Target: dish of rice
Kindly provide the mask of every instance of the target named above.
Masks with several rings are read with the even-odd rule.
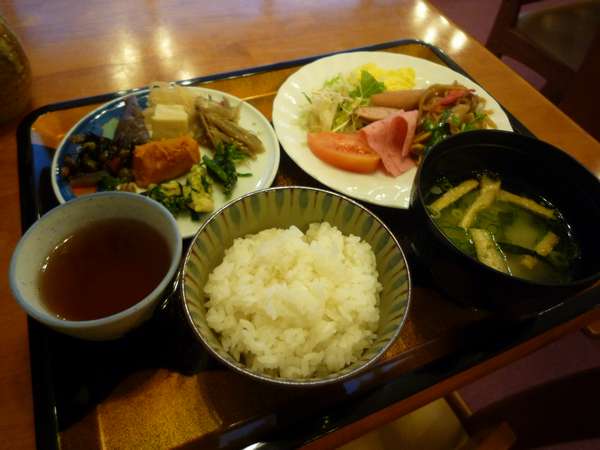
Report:
[[[217,333],[225,350],[253,371],[285,378],[308,378],[332,373],[358,360],[362,354],[375,340],[379,319],[379,297],[382,287],[378,280],[375,256],[370,245],[354,235],[345,236],[336,227],[325,222],[311,224],[305,234],[294,225],[288,229],[270,229],[235,240],[232,246],[226,250],[222,263],[209,275],[204,291],[208,298],[206,318],[209,326]]]

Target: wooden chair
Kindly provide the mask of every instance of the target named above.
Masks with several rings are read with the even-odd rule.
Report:
[[[586,335],[591,338],[596,339],[600,339],[600,321],[594,321],[587,325],[583,330]]]
[[[600,26],[600,2],[592,0],[570,2],[566,5],[529,12],[522,12],[522,5],[538,2],[540,0],[503,0],[486,45],[488,49],[498,56],[507,55],[530,67],[546,79],[546,84],[542,90],[543,94],[556,103],[560,101],[583,63]]]
[[[467,432],[471,435],[481,435],[481,430],[490,430],[487,435],[488,443],[494,442],[496,446],[484,447],[464,447],[459,450],[475,448],[533,448],[583,440],[600,438],[600,429],[598,422],[597,406],[600,402],[600,390],[598,386],[600,367],[584,371],[536,386],[499,401],[483,409],[473,413],[456,392],[445,398]]]
[[[600,123],[596,118],[600,95],[599,90],[594,86],[600,74],[600,0],[586,0],[572,1],[565,5],[524,12],[521,8],[526,4],[539,2],[541,7],[544,2],[539,0],[503,0],[486,45],[488,49],[498,56],[508,56],[524,64],[534,70],[546,80],[541,92],[600,141]]]
[[[463,427],[470,438],[455,450],[507,450],[512,449],[516,441],[516,437],[508,422],[503,421],[493,424],[485,423],[480,427],[476,427],[471,425],[474,419],[474,413],[456,390],[445,397],[446,401]]]
[[[341,447],[337,447],[338,450],[440,450],[509,450],[515,442],[515,437],[507,423],[501,423],[496,426],[486,426],[481,429],[470,429],[468,433],[462,423],[463,418],[472,415],[456,391],[443,399],[439,399],[373,430],[352,441],[345,444]],[[461,403],[460,412],[456,412],[454,407],[455,402]],[[328,448],[327,445],[315,448]]]
[[[537,385],[497,401],[482,409],[473,412],[457,391],[438,400],[382,426],[338,449],[343,450],[390,450],[400,448],[410,449],[483,450],[513,450],[555,445],[561,443],[600,438],[600,429],[598,422],[597,406],[600,402],[600,390],[597,386],[600,379],[600,366]]]

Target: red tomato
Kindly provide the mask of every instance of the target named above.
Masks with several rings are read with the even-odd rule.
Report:
[[[342,169],[360,173],[370,173],[375,171],[379,165],[380,157],[368,145],[365,138],[359,133],[317,132],[319,133],[308,133],[308,145],[311,150],[317,157],[325,162]]]

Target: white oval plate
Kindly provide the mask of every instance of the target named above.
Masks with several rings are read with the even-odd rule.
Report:
[[[304,95],[321,88],[325,81],[339,74],[347,74],[366,63],[373,63],[385,69],[393,69],[412,67],[416,73],[415,88],[425,88],[432,84],[457,82],[469,88],[475,89],[476,93],[486,100],[486,108],[492,111],[490,117],[496,124],[498,129],[512,131],[509,119],[496,101],[478,85],[464,76],[446,67],[423,59],[401,54],[382,52],[351,52],[325,57],[306,65],[290,76],[279,89],[274,101],[273,112],[273,123],[278,137],[285,151],[303,170],[323,184],[341,193],[362,201],[383,206],[406,209],[409,205],[411,188],[416,171],[416,167],[398,177],[388,176],[381,170],[371,174],[360,174],[342,170],[325,163],[312,154],[307,145],[307,131],[301,127],[300,120],[301,113],[307,102]]]
[[[255,133],[263,143],[266,151],[255,158],[239,165],[239,172],[252,172],[252,177],[240,177],[230,198],[226,199],[219,186],[215,186],[213,195],[215,211],[226,203],[249,192],[268,187],[272,184],[279,166],[280,152],[278,140],[272,127],[264,115],[251,105],[232,95],[223,92],[205,88],[195,87],[188,87],[198,92],[199,95],[210,96],[216,100],[228,99],[233,106],[241,102],[239,124],[246,129]],[[60,176],[60,168],[65,155],[72,154],[76,151],[77,146],[70,141],[71,136],[82,133],[92,131],[102,134],[102,126],[112,119],[120,117],[125,104],[124,96],[104,104],[81,119],[65,136],[58,147],[54,155],[51,168],[51,179],[54,193],[61,204],[76,197],[65,180]],[[194,235],[204,220],[211,213],[207,213],[198,221],[193,221],[189,215],[181,215],[176,218],[183,238],[188,238]],[[128,95],[136,95],[141,106],[145,107],[149,90],[145,89]],[[201,152],[206,151],[201,148]]]

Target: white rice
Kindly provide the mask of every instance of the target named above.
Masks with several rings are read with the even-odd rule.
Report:
[[[235,240],[233,246],[226,250],[224,260],[209,276],[204,290],[209,299],[206,304],[208,325],[219,334],[222,345],[235,358],[255,371],[286,378],[303,378],[325,375],[338,370],[359,359],[364,350],[370,346],[375,337],[379,319],[379,294],[382,288],[378,280],[375,257],[370,245],[356,236],[345,236],[336,228],[327,223],[314,223],[304,235],[295,225],[287,229],[270,229]]]

